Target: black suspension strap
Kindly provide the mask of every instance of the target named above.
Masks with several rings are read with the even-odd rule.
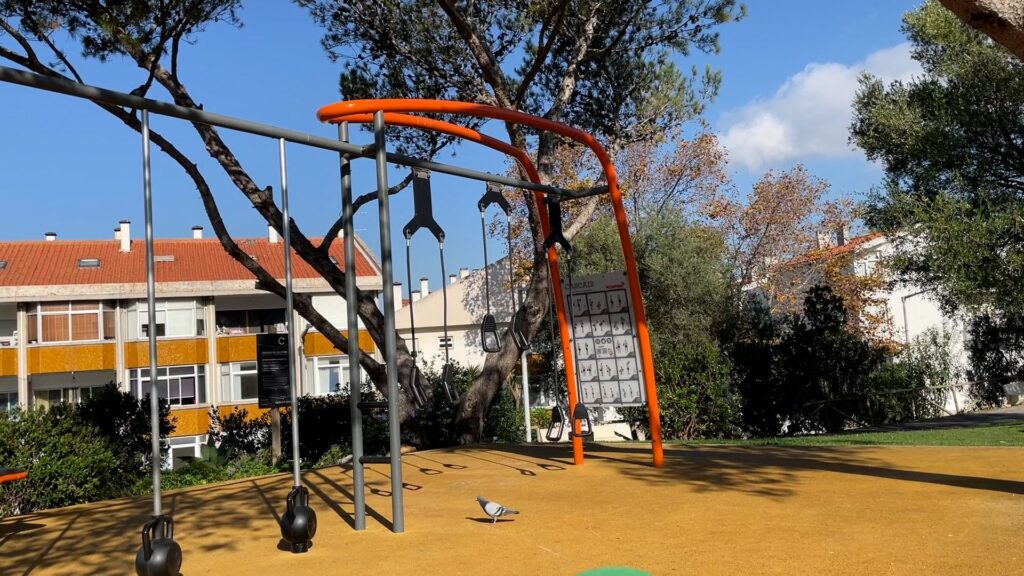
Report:
[[[448,304],[447,293],[446,272],[444,254],[444,243],[442,240],[439,244],[443,309],[443,335],[445,363],[442,368],[441,376],[441,380],[450,403],[455,404],[459,402],[460,398],[459,393],[454,384],[454,369],[450,361],[449,353],[452,343],[449,338],[448,329]]]
[[[568,301],[567,312],[573,349],[576,341],[573,308],[574,301],[572,271],[572,249],[571,245],[564,235],[562,225],[562,214],[560,202],[549,197],[546,201],[548,211],[550,230],[549,234],[544,243],[544,248],[548,249],[556,244],[561,245],[566,255],[566,265],[568,290],[567,291]],[[589,412],[583,401],[583,392],[578,359],[578,354],[573,350],[572,356],[578,397],[576,405],[571,408],[571,417],[572,425],[569,433],[570,437],[593,438],[593,426],[589,416]],[[580,421],[581,427],[580,434],[575,432],[575,421]]]
[[[501,350],[502,343],[498,333],[497,323],[491,311],[490,298],[489,265],[485,216],[485,208],[491,201],[498,202],[503,208],[508,205],[504,198],[495,190],[488,186],[488,190],[478,203],[480,210],[480,217],[483,248],[485,283],[485,300],[486,312],[481,322],[480,328],[482,349],[486,352],[495,353]],[[488,198],[492,193],[502,200],[499,201]]]
[[[417,404],[421,407],[425,407],[427,402],[426,396],[422,389],[422,376],[416,361],[417,349],[415,337],[414,317],[412,297],[411,258],[411,239],[420,228],[427,228],[437,240],[439,244],[443,263],[444,231],[433,217],[430,183],[430,171],[423,169],[413,168],[413,189],[414,215],[402,230],[406,239],[407,273],[407,279],[409,283],[410,307],[410,323],[413,345],[414,369],[411,376],[409,386]]]

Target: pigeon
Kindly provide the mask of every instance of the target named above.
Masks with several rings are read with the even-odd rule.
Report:
[[[502,516],[518,514],[518,511],[507,508],[495,502],[491,502],[478,495],[477,500],[484,511],[492,520],[492,524],[496,523],[497,519]]]

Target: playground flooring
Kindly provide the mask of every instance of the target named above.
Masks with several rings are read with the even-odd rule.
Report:
[[[666,468],[651,468],[648,444],[589,444],[585,466],[573,467],[568,446],[485,445],[409,454],[404,457],[406,533],[389,532],[390,511],[388,466],[369,466],[368,529],[360,534],[351,530],[351,472],[335,466],[305,474],[320,524],[312,549],[301,556],[279,549],[277,518],[292,480],[288,474],[167,492],[164,509],[173,512],[184,555],[183,574],[433,574],[575,574],[601,566],[631,566],[655,574],[933,574],[1024,574],[1020,535],[1024,529],[1024,448],[680,446],[666,447]],[[0,520],[0,574],[131,574],[141,526],[151,506],[146,498],[101,502]],[[474,500],[479,494],[522,512],[492,526]]]

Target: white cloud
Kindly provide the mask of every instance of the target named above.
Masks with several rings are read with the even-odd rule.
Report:
[[[857,78],[865,70],[886,81],[907,80],[921,72],[919,64],[911,58],[909,42],[874,52],[862,61],[851,65],[835,63],[811,63],[798,73],[788,78],[770,99],[753,101],[742,107],[725,113],[722,118],[722,141],[728,150],[730,159],[751,171],[756,171],[775,163],[806,160],[817,157],[832,158],[860,154],[848,142],[848,129],[852,116],[851,104],[858,85]]]

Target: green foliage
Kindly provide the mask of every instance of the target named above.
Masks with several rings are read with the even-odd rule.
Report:
[[[6,484],[0,488],[0,516],[29,513],[36,510],[64,506],[119,496],[129,487],[134,476],[126,477],[120,473],[118,456],[98,430],[80,419],[74,406],[60,404],[48,409],[33,409],[22,411],[0,412],[0,461],[6,467],[28,470],[28,479]]]
[[[265,448],[269,448],[271,440],[269,416],[265,418],[249,418],[247,409],[234,407],[231,412],[223,416],[217,406],[210,406],[210,423],[208,431],[208,438],[215,442],[225,453],[228,460],[232,460],[244,454],[252,455]]]
[[[647,216],[634,223],[633,244],[651,330],[664,437],[678,439],[734,435],[739,414],[738,400],[730,390],[732,363],[719,349],[717,334],[728,321],[733,300],[729,269],[725,257],[725,242],[719,233],[706,227],[689,224],[678,210],[667,208]],[[575,240],[574,273],[592,273],[623,268],[622,252],[614,222],[603,217],[582,231]],[[648,423],[646,407],[622,410],[623,417],[647,431]]]
[[[861,394],[868,390],[868,375],[884,361],[884,351],[872,347],[866,339],[850,330],[846,323],[846,310],[841,299],[827,287],[816,286],[809,290],[804,301],[803,314],[790,314],[773,327],[761,308],[752,307],[748,313],[753,317],[746,321],[746,333],[733,351],[737,367],[737,384],[743,396],[744,427],[753,435],[762,436],[841,430],[858,419]]]
[[[872,373],[868,380],[868,389],[859,410],[864,422],[873,425],[936,417],[943,414],[940,408],[949,394],[949,390],[933,388],[953,384],[959,378],[959,370],[952,360],[951,347],[951,335],[937,329],[930,329],[916,337],[912,343]]]
[[[127,478],[133,478],[147,474],[150,469],[151,431],[149,396],[139,399],[130,393],[121,390],[112,382],[100,388],[93,390],[90,396],[77,406],[78,417],[86,424],[94,427],[107,441],[118,460],[117,472]],[[159,428],[161,439],[167,438],[175,429],[171,421],[169,404],[162,400],[159,404]],[[165,442],[161,444],[162,456],[167,453],[168,446]]]
[[[537,408],[532,408],[530,414],[531,426],[539,429],[543,431],[549,427],[551,423],[551,409],[539,407]]]
[[[700,114],[705,103],[716,95],[722,77],[716,70],[679,70],[674,58],[695,51],[718,52],[718,25],[741,18],[746,11],[733,0],[690,0],[657,4],[635,0],[611,3],[580,0],[566,3],[485,1],[466,4],[427,3],[404,0],[382,3],[371,0],[338,3],[328,0],[299,0],[325,29],[323,43],[331,56],[345,63],[339,84],[344,98],[394,97],[443,98],[490,102],[507,100],[512,106],[538,115],[554,108],[558,119],[612,140],[649,137]],[[460,31],[473,29],[491,62],[481,66]],[[562,86],[567,75],[575,81],[567,90]]]
[[[510,387],[507,385],[502,387],[496,396],[487,414],[482,435],[483,441],[512,442],[521,442],[525,437],[525,427],[523,410],[517,406]]]
[[[80,405],[59,404],[46,409],[32,409],[0,413],[0,461],[6,467],[25,469],[30,478],[0,487],[0,515],[30,512],[37,509],[64,506],[101,499],[117,497],[130,493],[134,483],[149,476],[150,464],[150,425],[148,396],[140,400],[110,384],[95,392]],[[173,431],[167,402],[160,402],[160,431],[162,440]]]
[[[871,158],[885,165],[886,183],[871,199],[866,220],[873,227],[887,232],[898,248],[891,265],[903,278],[923,287],[932,288],[947,308],[986,309],[1002,314],[1024,312],[1024,293],[1018,289],[1024,279],[1024,232],[1019,224],[1024,214],[1024,166],[1020,161],[1020,143],[1024,138],[1024,64],[989,39],[960,22],[955,16],[933,0],[905,15],[903,30],[913,44],[913,55],[925,72],[907,83],[895,82],[886,87],[878,78],[863,76],[856,100],[850,138]]]
[[[343,458],[351,454],[351,449],[348,445],[337,444],[330,447],[313,466],[315,468],[321,468],[339,465]]]
[[[969,336],[967,340],[967,348],[970,364],[969,379],[973,382],[968,391],[974,402],[981,406],[1000,406],[1005,398],[1003,385],[1011,381],[1024,379],[1024,315],[1008,314],[982,313],[974,317],[969,325]]]

